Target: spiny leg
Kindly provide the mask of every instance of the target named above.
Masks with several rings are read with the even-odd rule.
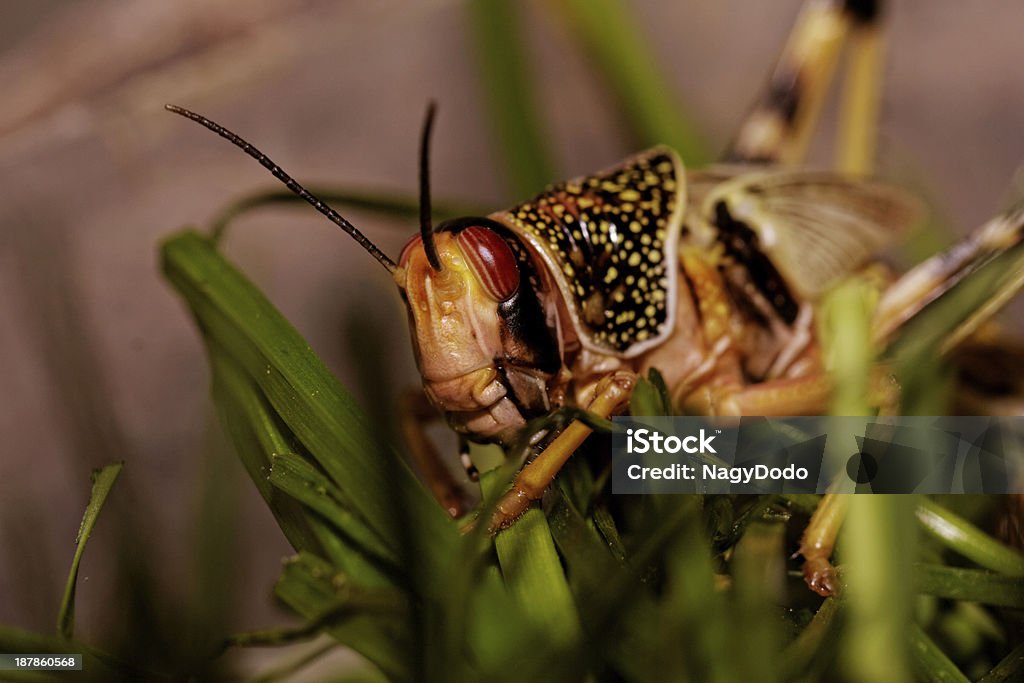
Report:
[[[881,51],[868,48],[879,45],[874,27],[878,13],[879,0],[807,0],[799,15],[781,56],[770,78],[767,89],[746,119],[725,159],[732,162],[796,164],[803,160],[847,37],[852,33],[857,44],[851,69],[846,101],[853,106],[851,115],[844,117],[844,126],[850,125],[850,133],[841,132],[840,158],[850,157],[850,163],[863,163],[864,152],[848,153],[846,140],[859,149],[860,140],[872,137],[878,99],[871,89],[878,80],[866,77],[876,71],[869,63],[872,57],[876,60]],[[855,105],[849,102],[854,94]]]
[[[591,433],[593,429],[579,420],[574,420],[531,462],[524,467],[516,477],[511,488],[500,498],[489,524],[489,530],[494,533],[510,526],[524,513],[532,502],[541,498],[544,492],[565,463]],[[595,395],[586,410],[603,418],[607,418],[620,410],[628,401],[636,381],[636,376],[631,373],[620,371],[603,378],[599,383]]]
[[[439,419],[439,415],[423,394],[422,390],[408,390],[401,398],[400,413],[400,425],[404,439],[414,462],[422,474],[428,486],[435,498],[454,519],[465,514],[468,508],[465,492],[445,465],[439,453],[430,440],[425,429],[426,425]],[[464,441],[460,439],[460,457],[462,453]]]

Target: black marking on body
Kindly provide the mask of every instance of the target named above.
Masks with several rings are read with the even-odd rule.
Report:
[[[537,238],[545,251],[553,258],[566,282],[581,325],[593,344],[620,352],[662,333],[669,318],[669,295],[672,290],[676,257],[665,255],[683,178],[677,178],[675,157],[665,149],[634,158],[610,171],[554,185],[533,199],[509,210],[507,216],[519,229]]]
[[[794,324],[799,311],[799,307],[780,273],[760,247],[757,234],[746,224],[733,218],[729,212],[725,202],[719,201],[715,206],[715,223],[719,233],[718,238],[733,261],[747,270],[753,283],[784,321],[789,325]]]
[[[869,24],[877,22],[881,13],[881,3],[877,0],[845,0],[843,9],[857,21],[862,24]]]
[[[769,111],[776,115],[790,127],[794,124],[800,107],[803,88],[799,71],[795,70],[781,70],[772,77],[766,97],[764,107]]]

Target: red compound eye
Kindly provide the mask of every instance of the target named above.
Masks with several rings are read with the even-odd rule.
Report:
[[[458,233],[456,238],[469,263],[486,291],[495,301],[505,301],[514,295],[519,287],[520,277],[518,265],[515,256],[506,242],[495,231],[485,227],[473,226]]]
[[[400,253],[398,264],[400,266],[406,265],[408,259],[413,249],[422,242],[421,236],[417,234],[410,238]]]

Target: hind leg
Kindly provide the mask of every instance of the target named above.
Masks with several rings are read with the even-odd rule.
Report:
[[[765,90],[741,126],[733,144],[725,156],[726,161],[737,162],[794,165],[802,162],[831,84],[844,46],[850,42],[849,66],[842,103],[837,160],[839,170],[855,173],[864,173],[870,171],[879,100],[880,72],[882,51],[878,21],[880,3],[875,0],[808,0],[802,9]]]

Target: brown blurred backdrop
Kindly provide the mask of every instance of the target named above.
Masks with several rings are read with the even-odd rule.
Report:
[[[435,195],[500,208],[512,200],[488,120],[465,5],[453,0],[408,1],[222,0],[97,0],[89,3],[25,0],[0,7],[0,426],[0,623],[51,631],[93,467],[121,458],[128,463],[84,559],[79,594],[78,635],[99,642],[135,604],[111,558],[137,552],[154,577],[154,590],[177,604],[183,629],[203,606],[202,577],[222,571],[239,590],[226,598],[225,629],[236,630],[283,622],[269,595],[287,545],[217,431],[208,395],[208,375],[197,331],[157,271],[158,240],[187,224],[201,225],[232,198],[274,184],[263,170],[224,142],[161,109],[169,101],[203,112],[252,140],[304,182],[414,193],[417,137],[424,105],[432,97],[440,104],[433,159]],[[1009,201],[1013,175],[1024,159],[1023,3],[1013,0],[966,4],[955,0],[905,0],[892,3],[880,166],[923,191],[957,232],[979,223]],[[380,368],[382,384],[397,387],[416,384],[403,313],[383,270],[336,230],[308,211],[274,209],[241,220],[228,239],[227,251],[267,292],[347,385],[360,395],[366,368]],[[630,2],[677,96],[707,134],[712,149],[721,149],[761,86],[794,18],[799,1]],[[571,176],[602,167],[631,151],[619,113],[548,1],[522,2],[529,33],[527,51],[560,175]],[[351,219],[394,256],[414,228],[353,211]],[[209,524],[220,524],[227,543],[204,568],[195,541]],[[388,340],[370,357],[360,341],[363,326]],[[209,518],[211,476],[222,504]],[[126,546],[127,534],[137,534],[146,545]],[[827,143],[814,156],[827,161]]]

